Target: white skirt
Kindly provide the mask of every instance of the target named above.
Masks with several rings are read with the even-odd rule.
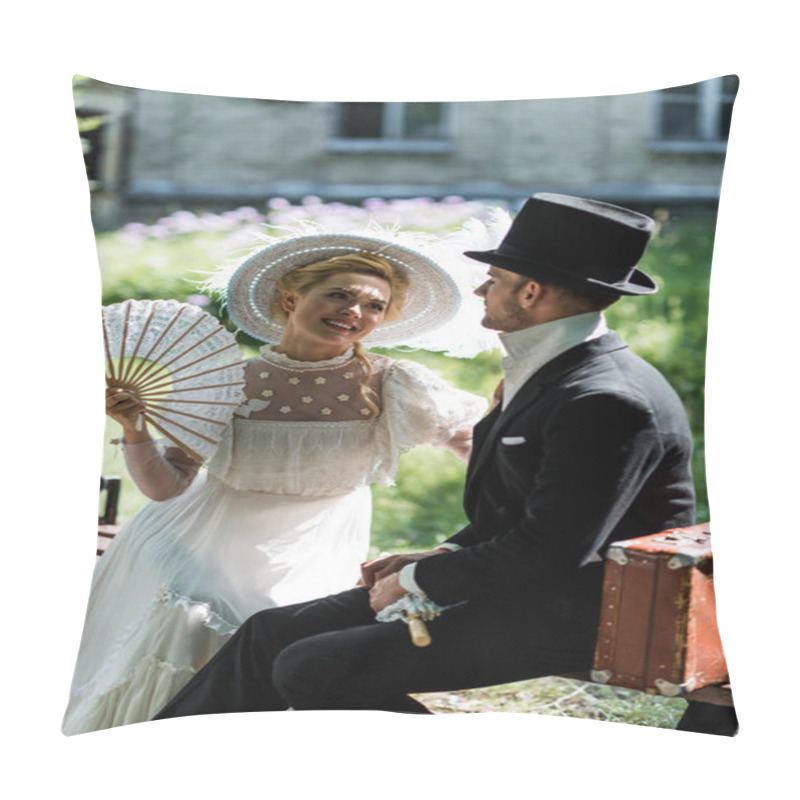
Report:
[[[334,497],[315,497],[234,490],[202,473],[186,493],[169,501],[149,503],[122,529],[99,560],[95,573],[69,701],[62,729],[68,735],[149,720],[187,683],[191,676],[209,660],[247,617],[264,608],[304,601],[353,587],[359,578],[359,564],[367,555],[371,514],[370,492],[368,486]]]

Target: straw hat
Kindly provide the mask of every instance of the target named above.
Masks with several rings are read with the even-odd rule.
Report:
[[[367,345],[388,347],[408,343],[446,324],[456,313],[460,305],[461,295],[454,280],[429,257],[401,242],[408,241],[416,246],[425,243],[424,235],[383,230],[388,239],[341,233],[294,236],[276,241],[247,258],[235,271],[227,284],[226,305],[229,315],[237,327],[256,339],[267,342],[279,342],[285,325],[274,318],[271,309],[276,293],[276,282],[284,275],[299,267],[338,256],[362,254],[378,255],[407,274],[410,282],[404,307],[399,318],[385,322],[362,341]]]

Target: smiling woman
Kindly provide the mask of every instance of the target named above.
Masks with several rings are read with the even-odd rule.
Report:
[[[336,257],[301,267],[282,276],[276,283],[276,297],[273,301],[272,311],[276,319],[285,321],[284,333],[274,351],[298,360],[313,362],[340,356],[352,347],[354,355],[364,370],[360,391],[373,414],[379,413],[379,407],[370,398],[371,391],[369,384],[373,371],[373,363],[365,353],[361,340],[377,329],[386,318],[397,319],[401,316],[409,283],[407,275],[377,255],[363,253]]]
[[[288,293],[283,298],[284,307],[291,312],[283,342],[291,337],[301,339],[304,335],[320,339],[331,349],[341,349],[349,342],[356,341],[371,332],[382,322],[391,297],[391,287],[383,278],[346,273],[340,276],[332,276],[313,288],[306,294],[295,295]]]
[[[392,484],[402,452],[421,444],[450,448],[463,458],[469,453],[472,427],[487,406],[483,399],[451,387],[425,367],[369,352],[363,343],[384,345],[407,341],[436,329],[452,317],[461,299],[453,281],[435,261],[395,241],[343,235],[282,239],[258,251],[237,268],[227,283],[226,302],[231,319],[242,330],[266,343],[257,357],[246,362],[244,397],[205,470],[177,449],[154,441],[140,418],[142,407],[137,397],[110,400],[106,412],[123,425],[125,462],[138,487],[153,500],[129,521],[98,562],[64,726],[67,735],[151,719],[248,617],[259,610],[323,596],[355,585],[368,550],[371,515],[370,483]]]
[[[377,255],[350,255],[335,258],[302,267],[287,274],[276,282],[277,297],[273,304],[273,315],[286,323],[278,350],[298,358],[317,360],[340,355],[346,348],[372,333],[387,318],[398,318],[401,314],[409,278]]]

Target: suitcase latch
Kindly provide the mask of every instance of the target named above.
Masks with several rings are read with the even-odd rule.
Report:
[[[685,684],[677,684],[661,678],[657,678],[653,681],[656,687],[662,695],[670,697],[676,697],[681,696],[692,691],[696,683],[696,679],[690,678]]]
[[[629,559],[623,548],[617,547],[611,547],[607,550],[606,557],[609,559],[621,565],[627,564]]]

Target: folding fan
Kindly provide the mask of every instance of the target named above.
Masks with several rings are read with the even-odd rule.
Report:
[[[235,409],[243,399],[244,365],[234,336],[213,317],[196,306],[174,300],[129,300],[103,308],[103,327],[106,357],[106,384],[109,389],[122,388],[133,394],[147,406],[141,416],[150,425],[196,460],[202,462],[212,455]]]

